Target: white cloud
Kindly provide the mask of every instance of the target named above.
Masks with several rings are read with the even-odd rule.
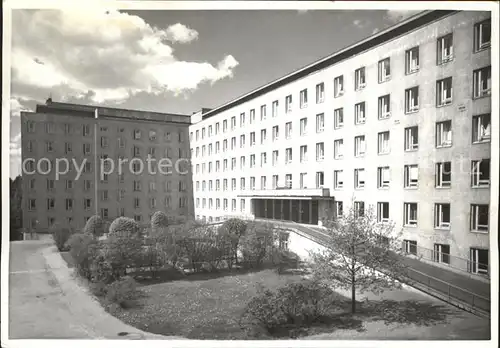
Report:
[[[392,22],[399,22],[417,13],[421,12],[421,10],[387,10],[386,17]]]
[[[12,94],[26,98],[44,100],[52,92],[60,96],[59,100],[74,99],[86,99],[94,103],[113,102],[122,102],[132,95],[142,92],[158,95],[167,92],[179,93],[194,90],[204,83],[213,83],[222,79],[232,77],[234,69],[239,63],[231,54],[221,58],[219,63],[179,61],[174,55],[174,50],[166,42],[171,41],[185,43],[198,39],[198,32],[179,23],[164,29],[152,27],[140,17],[113,10],[105,10],[96,6],[86,8],[78,7],[61,10],[43,10],[35,11],[13,10],[12,83]]]
[[[186,26],[180,23],[175,24],[170,26],[166,29],[166,36],[168,40],[174,42],[187,43],[197,39],[199,35],[197,31]]]
[[[19,133],[10,139],[9,150],[11,156],[20,156],[21,154],[21,133]]]

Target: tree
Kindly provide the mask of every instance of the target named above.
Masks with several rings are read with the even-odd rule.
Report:
[[[218,234],[222,237],[230,241],[231,243],[231,250],[232,258],[237,262],[237,255],[238,247],[240,239],[245,233],[247,229],[247,223],[243,220],[236,218],[232,218],[227,220],[220,226],[218,230]]]
[[[10,240],[18,240],[22,239],[22,235],[20,232],[22,225],[22,180],[21,176],[17,176],[14,180],[10,179]]]
[[[354,314],[356,310],[356,291],[363,293],[368,291],[378,293],[388,289],[401,288],[401,283],[397,280],[405,277],[407,268],[400,260],[399,238],[402,232],[396,232],[393,223],[379,223],[371,207],[365,211],[356,211],[352,203],[347,215],[335,221],[325,221],[328,237],[323,251],[311,253],[313,264],[312,271],[315,278],[331,284],[337,287],[351,290],[351,310]]]
[[[89,218],[86,223],[84,229],[84,233],[92,235],[96,237],[102,236],[105,232],[104,227],[104,223],[100,216],[96,215],[94,215]]]
[[[161,211],[156,211],[153,215],[151,219],[151,228],[154,229],[164,228],[168,226],[169,221],[168,217],[165,213]]]
[[[109,235],[116,235],[118,234],[124,236],[129,236],[137,234],[141,231],[138,223],[134,219],[126,217],[117,217],[111,224],[109,228]]]
[[[248,265],[254,267],[260,267],[267,258],[272,258],[275,248],[277,248],[277,234],[272,224],[266,223],[255,222],[248,224],[245,234],[241,238],[239,242],[240,249],[243,257],[243,261]]]

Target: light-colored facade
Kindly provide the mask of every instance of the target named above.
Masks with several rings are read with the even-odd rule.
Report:
[[[96,107],[52,102],[49,100],[46,105],[38,105],[35,113],[25,112],[21,113],[22,131],[23,187],[23,228],[29,231],[46,231],[53,223],[77,229],[82,228],[89,217],[96,214],[109,221],[119,216],[130,217],[147,224],[151,215],[158,210],[174,216],[193,216],[191,174],[189,170],[189,151],[188,130],[190,116],[156,113],[122,109],[98,107],[96,120]],[[59,161],[59,172],[66,172],[65,158],[70,164],[68,172],[56,178],[55,164]],[[110,159],[103,162],[102,174],[109,172],[108,176],[101,175],[101,161],[104,157]],[[74,164],[84,169],[80,177]],[[48,160],[51,164],[51,171],[44,175],[48,170]],[[162,169],[157,167],[164,158]],[[144,163],[142,171],[139,162]],[[147,163],[148,154],[152,159]],[[120,175],[120,158],[122,171]]]
[[[489,217],[494,207],[490,206],[490,166],[499,158],[491,158],[491,65],[489,12],[427,11],[233,101],[207,112],[190,127],[195,213],[197,217],[215,221],[231,216],[262,217],[320,224],[323,217],[339,215],[348,209],[353,198],[359,208],[374,206],[380,221],[391,220],[404,231],[405,247],[411,249],[417,246],[437,251],[436,257],[447,254],[473,260],[477,263],[489,263]]]

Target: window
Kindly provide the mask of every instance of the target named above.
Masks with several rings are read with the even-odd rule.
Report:
[[[437,43],[437,64],[443,64],[445,63],[453,60],[453,34],[449,34],[442,37],[438,38]]]
[[[417,226],[418,214],[417,203],[404,203],[404,225],[407,226]]]
[[[436,87],[437,91],[436,96],[437,100],[436,101],[436,106],[443,106],[448,105],[452,103],[452,77],[450,77],[440,80],[437,81],[437,85]]]
[[[472,160],[471,177],[471,184],[473,188],[489,187],[490,183],[490,159],[484,159],[480,160]]]
[[[272,153],[272,165],[275,166],[278,164],[279,157],[279,153],[278,150],[274,150]]]
[[[245,190],[246,187],[245,178],[240,178],[240,190],[243,190],[241,191]]]
[[[275,189],[278,187],[279,183],[279,179],[278,175],[273,175],[272,178],[272,188]]]
[[[357,189],[361,189],[365,187],[365,170],[360,168],[361,169],[354,169],[354,188]]]
[[[244,213],[246,209],[245,208],[245,199],[240,199],[240,211]]]
[[[354,153],[355,157],[361,157],[365,155],[366,147],[365,140],[365,136],[363,135],[361,136],[356,136],[355,139]]]
[[[443,162],[439,163],[436,163],[436,173],[435,184],[437,188],[447,188],[451,187],[451,162]]]
[[[410,49],[406,51],[405,56],[405,71],[407,75],[410,74],[418,72],[420,67],[419,64],[419,48],[418,46]]]
[[[288,113],[292,112],[292,95],[287,95],[285,99],[285,109],[286,113]]]
[[[335,170],[334,173],[334,189],[342,189],[343,187],[343,170]]]
[[[390,60],[390,58],[386,58],[378,62],[378,82],[381,83],[388,81],[391,77]]]
[[[235,149],[236,147],[236,137],[232,137],[231,140],[231,150]],[[204,146],[203,147],[204,149]]]
[[[334,140],[334,159],[342,159],[344,154],[343,147],[343,139],[336,139],[338,140]]]
[[[33,121],[27,121],[27,125],[26,123],[27,128],[27,132],[30,133],[34,133],[35,131],[35,122]]]
[[[84,155],[86,155],[90,153],[91,152],[91,148],[90,144],[83,144],[83,151]],[[48,149],[48,146],[47,147]]]
[[[405,151],[414,151],[418,149],[418,126],[412,126],[414,127],[409,127],[405,128],[404,142],[405,146]]]
[[[251,154],[250,157],[250,168],[254,168],[256,165],[255,154]]]
[[[292,134],[292,122],[287,122],[285,125],[285,137],[286,139],[290,139]]]
[[[389,203],[387,202],[377,202],[377,222],[389,222]]]
[[[343,75],[339,76],[334,79],[334,97],[337,98],[343,95],[344,93],[344,86]]]
[[[365,117],[365,102],[363,102],[355,104],[355,124],[364,124],[366,120]]]
[[[154,209],[156,206],[156,198],[152,197],[154,198],[150,198],[149,203],[151,204],[149,204],[151,209]]]
[[[387,167],[378,167],[377,170],[377,187],[380,188],[389,188],[390,184],[390,167],[386,166]]]
[[[433,258],[435,262],[449,264],[450,262],[450,246],[445,244],[434,244],[434,256]]]
[[[136,191],[141,191],[141,182],[139,181],[134,181],[133,184],[133,190]]]
[[[363,217],[365,212],[365,209],[364,202],[360,201],[355,201],[354,204],[354,213],[355,217]]]
[[[232,117],[231,118],[231,131],[234,131],[236,127],[236,117],[234,116]]]
[[[251,132],[250,135],[250,144],[248,145],[252,146],[255,146],[256,138],[255,132]],[[217,143],[218,145],[218,142]]]
[[[324,143],[322,142],[318,143],[316,143],[316,161],[323,161],[324,157]]]
[[[251,109],[249,115],[250,113],[250,121],[249,119],[250,124],[256,123],[255,122],[255,109]]]
[[[137,140],[141,139],[141,131],[139,130],[134,130],[133,135],[134,140]]]
[[[440,229],[449,229],[450,227],[450,204],[436,203],[434,209],[434,227]]]
[[[278,109],[279,103],[277,100],[272,102],[272,116],[273,118],[278,116]]]
[[[316,132],[319,133],[323,132],[324,130],[324,114],[322,113],[317,115],[316,116]]]
[[[487,233],[489,229],[489,205],[484,205],[472,204],[470,214],[470,228],[472,232],[480,232]]]
[[[82,132],[83,136],[89,136],[90,134],[90,125],[86,124],[82,125]]]
[[[223,142],[223,152],[226,152],[227,151],[228,143],[227,139],[224,139]]]
[[[343,216],[343,202],[341,201],[335,201],[334,204],[335,208],[335,212],[336,216],[337,217],[339,218]]]
[[[323,188],[324,184],[324,172],[320,171],[321,172],[316,172],[316,188]]]
[[[49,152],[53,152],[54,150],[54,145],[52,141],[47,141],[46,144],[46,151]],[[90,149],[90,144],[89,147]]]
[[[45,125],[45,129],[47,134],[53,134],[55,131],[55,125],[51,122],[47,122]]]
[[[245,135],[240,135],[240,148],[244,148],[245,144]]]
[[[286,149],[285,150],[285,164],[291,164],[293,161],[292,152],[292,148],[288,148]]]
[[[155,141],[157,139],[156,135],[156,131],[154,130],[150,130],[149,133],[149,140],[151,141]]]
[[[213,126],[211,125],[209,125],[208,130],[208,135],[210,138],[213,134]]]
[[[334,110],[334,128],[337,129],[342,128],[344,123],[343,110],[343,108],[339,108]]]
[[[307,145],[304,145],[300,146],[300,163],[304,163],[307,162]]]
[[[261,120],[265,120],[267,115],[266,106],[267,105],[262,105],[260,108],[260,116]]]
[[[451,120],[447,120],[449,121],[445,121],[436,123],[436,146],[437,148],[446,147],[450,147],[452,144],[452,127]]]
[[[491,92],[491,66],[483,68],[473,71],[473,98],[479,98],[483,97],[490,96]]]
[[[29,185],[28,187],[29,191],[34,191],[35,189],[35,179],[30,179],[29,181]],[[68,181],[69,181],[73,182],[71,180],[67,180],[66,183],[66,187],[68,190]]]
[[[85,198],[84,201],[84,209],[86,210],[90,210],[92,205],[91,203],[91,199],[89,198]]]
[[[47,179],[47,191],[53,191],[55,187],[55,181],[52,179]]]
[[[355,90],[357,91],[363,89],[366,85],[365,72],[365,68],[363,67],[356,70],[355,71]]]
[[[227,131],[228,125],[227,120],[223,120],[223,133],[226,133]]]
[[[390,105],[390,95],[388,94],[389,95],[385,95],[378,98],[378,115],[379,119],[385,119],[389,118],[391,114]]]
[[[53,198],[48,198],[47,201],[47,210],[54,210],[55,206],[55,199]]]
[[[417,241],[411,240],[403,240],[403,249],[406,254],[410,254],[417,255]]]
[[[418,165],[405,165],[404,168],[404,187],[407,188],[417,188],[418,186]]]
[[[305,90],[300,91],[300,108],[306,108],[308,103],[308,100],[307,89],[303,89]]]
[[[261,144],[264,144],[266,141],[266,136],[267,134],[266,129],[262,129],[261,132]]]
[[[245,125],[245,113],[241,113],[240,116],[240,127],[244,127]]]
[[[380,155],[382,154],[386,154],[390,153],[390,133],[391,132],[387,131],[386,132],[382,132],[378,133],[378,154]]]
[[[231,189],[232,191],[236,190],[237,186],[235,177],[234,179],[233,177],[231,180]]]
[[[267,154],[266,152],[262,152],[260,157],[261,159],[261,167],[264,167],[267,163]]]
[[[470,273],[488,274],[489,262],[489,253],[488,249],[470,248]]]
[[[245,156],[240,156],[240,169],[244,169],[245,167]]]
[[[322,103],[324,102],[325,88],[324,83],[320,83],[316,85],[316,104]]]
[[[473,143],[477,143],[488,142],[491,140],[491,114],[485,114],[473,116],[473,122],[472,126],[473,132],[473,140],[472,138]]]
[[[491,18],[484,21],[476,24],[475,23],[474,30],[474,48],[475,52],[485,49],[490,47],[491,43]]]
[[[292,187],[292,174],[286,174],[285,177],[285,187],[289,188],[290,190]]]
[[[417,112],[419,109],[419,88],[417,87],[411,87],[413,88],[406,89],[405,92],[405,113],[410,113]]]
[[[307,173],[300,173],[300,188],[302,189],[306,189],[307,187]]]
[[[36,210],[36,199],[29,199],[28,202],[28,210],[30,211],[32,211]]]
[[[272,137],[273,141],[277,141],[279,138],[279,127],[277,126],[273,126],[272,129]]]
[[[304,118],[300,119],[300,135],[303,136],[307,134],[307,118]]]

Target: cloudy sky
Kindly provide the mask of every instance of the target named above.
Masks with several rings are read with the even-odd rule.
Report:
[[[55,101],[71,102],[165,112],[190,114],[204,107],[212,108],[345,47],[395,23],[415,12],[362,10],[352,11],[323,10],[313,11],[281,10],[265,11],[112,11],[96,8],[84,10],[12,10],[11,101],[10,177],[18,175],[20,167],[20,111],[32,111],[37,103],[43,103],[50,94]]]

